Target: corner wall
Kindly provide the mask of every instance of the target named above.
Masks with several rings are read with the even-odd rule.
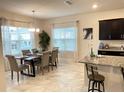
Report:
[[[78,39],[78,50],[79,58],[82,57],[87,56],[85,55],[89,55],[91,46],[91,40],[84,40],[83,37],[83,33],[82,35],[83,29],[84,28],[93,28],[93,38],[92,43],[93,41],[93,48],[96,55],[97,53],[97,52],[99,45],[99,20],[109,19],[118,18],[124,18],[124,9],[119,9],[110,11],[99,12],[93,13],[81,14],[69,16],[57,18],[50,19],[46,21],[46,26],[45,24],[46,29],[50,29],[48,31],[52,31],[51,27],[52,29],[52,26],[51,25],[55,23],[62,23],[60,22],[64,23],[62,22],[74,21],[79,20],[79,24]],[[113,44],[113,43],[116,44],[121,44],[119,43],[123,44],[122,43],[124,44],[122,40],[120,41],[116,41],[112,40],[114,41],[105,41],[105,42]],[[52,32],[48,32],[50,33]]]

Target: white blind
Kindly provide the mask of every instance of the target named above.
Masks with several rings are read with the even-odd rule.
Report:
[[[77,47],[77,31],[76,22],[68,22],[64,23],[54,24],[53,33],[52,32],[53,42],[53,47],[59,47],[59,50],[62,51],[76,51]]]
[[[9,20],[5,18],[1,18],[2,21],[1,26],[2,35],[3,45],[3,49],[4,55],[9,54],[15,55],[19,55],[21,54],[21,50],[25,49],[29,49],[33,48],[35,43],[34,40],[35,36],[34,38],[34,33],[29,31],[29,23],[23,22],[24,21]]]

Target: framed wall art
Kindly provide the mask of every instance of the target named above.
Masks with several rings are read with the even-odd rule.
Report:
[[[83,39],[85,39],[89,40],[93,39],[93,28],[83,28]]]

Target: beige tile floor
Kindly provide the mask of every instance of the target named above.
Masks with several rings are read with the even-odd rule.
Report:
[[[62,59],[59,61],[58,68],[53,70],[51,70],[48,74],[47,70],[46,72],[43,76],[42,73],[38,73],[34,79],[34,77],[20,76],[20,81],[18,84],[16,78],[16,72],[15,75],[14,80],[11,80],[10,76],[10,72],[7,72],[6,76],[7,82],[7,91],[12,92],[86,92],[87,90],[87,86],[84,86],[84,65],[80,63],[77,63],[71,60],[68,60]],[[116,83],[111,86],[109,86],[105,85],[106,91],[117,91],[115,90],[122,92],[120,91],[124,91],[124,82],[121,82],[116,84]],[[122,84],[122,88],[117,88],[118,84]],[[108,88],[111,87],[113,88]],[[113,90],[108,90],[111,89]]]
[[[12,81],[10,77],[10,73],[8,72],[6,78],[7,76],[7,91],[11,92],[15,91],[24,92],[36,92],[34,91],[39,92],[74,92],[72,91],[76,92],[85,91],[88,89],[84,89],[83,82],[83,64],[81,64],[74,62],[70,60],[60,60],[58,66],[57,70],[56,67],[52,72],[52,70],[49,72],[46,71],[46,72],[43,76],[42,73],[37,74],[35,78],[33,77],[20,76],[20,80],[19,84],[17,83],[16,78],[16,74],[15,72],[15,77],[13,81]]]

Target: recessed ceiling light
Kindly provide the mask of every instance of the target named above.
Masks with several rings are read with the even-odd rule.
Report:
[[[95,9],[99,6],[96,4],[95,4],[91,7],[94,9]]]
[[[72,0],[64,0],[64,3],[67,5],[72,5]]]

